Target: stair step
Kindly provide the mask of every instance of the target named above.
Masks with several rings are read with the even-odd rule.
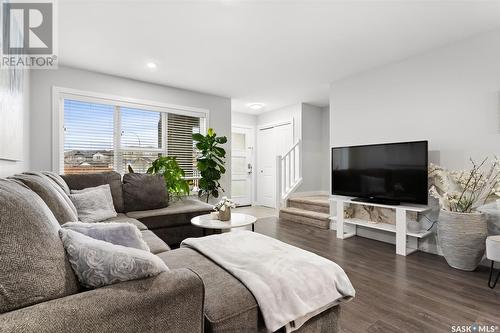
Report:
[[[329,214],[315,211],[305,210],[299,208],[291,207],[281,208],[279,214],[280,219],[292,222],[308,225],[316,227],[323,229],[329,229],[330,220],[329,219]]]
[[[330,206],[328,196],[310,196],[308,197],[300,197],[292,198],[288,199],[287,206],[296,208],[329,214]]]

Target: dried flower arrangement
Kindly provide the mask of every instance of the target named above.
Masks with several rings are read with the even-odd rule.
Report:
[[[471,158],[472,167],[470,170],[456,171],[451,171],[431,163],[429,170],[430,191],[430,195],[438,199],[440,203],[441,208],[447,211],[462,213],[470,213],[475,212],[477,208],[489,202],[500,198],[500,161],[495,157],[491,163],[488,163],[488,158],[484,159],[480,164],[475,163]]]
[[[236,208],[236,203],[230,199],[229,199],[226,197],[222,197],[222,199],[214,206],[214,210],[216,211],[220,211],[224,212],[227,208]]]

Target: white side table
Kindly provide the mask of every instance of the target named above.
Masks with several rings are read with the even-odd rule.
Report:
[[[207,233],[207,229],[218,230],[223,230],[252,225],[252,231],[256,231],[254,225],[257,220],[257,218],[251,215],[239,213],[231,213],[231,219],[228,221],[222,221],[215,219],[211,214],[207,214],[195,217],[191,219],[191,224],[195,226],[203,228],[204,237]]]

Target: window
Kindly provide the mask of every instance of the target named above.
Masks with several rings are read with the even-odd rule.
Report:
[[[121,144],[119,153],[121,157],[122,169],[126,171],[129,165],[136,172],[145,173],[150,166],[152,162],[164,153],[163,124],[163,114],[159,112],[146,111],[138,109],[124,108],[120,108],[121,129]]]
[[[64,100],[64,173],[79,173],[109,171],[114,169],[114,118],[115,108],[109,105],[89,103],[72,100]]]
[[[116,101],[112,103],[108,100],[86,97],[61,95],[61,102],[63,115],[61,119],[64,123],[64,129],[61,146],[64,152],[61,156],[60,164],[66,174],[109,171],[114,170],[122,173],[127,172],[129,165],[136,172],[146,172],[152,162],[160,156],[168,155],[176,157],[179,164],[186,171],[186,178],[192,179],[197,178],[196,163],[197,152],[192,139],[192,133],[204,133],[205,127],[207,112],[197,112],[147,105],[137,105],[132,103]]]
[[[196,158],[197,152],[191,135],[195,133],[200,133],[201,126],[200,125],[200,118],[174,114],[168,114],[167,130],[168,134],[168,143],[167,152],[168,156],[175,156],[179,165],[186,173],[186,178],[192,178],[197,176],[196,172],[197,170],[191,166],[196,165]]]

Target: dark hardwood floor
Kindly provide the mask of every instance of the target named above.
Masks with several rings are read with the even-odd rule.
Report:
[[[500,332],[500,286],[493,290],[487,288],[488,269],[482,266],[476,272],[463,272],[449,267],[441,256],[420,252],[404,257],[396,255],[394,245],[359,237],[342,240],[337,239],[334,231],[322,230],[292,223],[281,222],[275,217],[260,218],[256,225],[256,231],[273,237],[335,261],[346,271],[356,290],[356,298],[343,306],[341,323],[342,331],[346,333],[355,332],[452,332],[452,325],[469,325],[474,324],[499,326],[496,330],[487,332]]]

